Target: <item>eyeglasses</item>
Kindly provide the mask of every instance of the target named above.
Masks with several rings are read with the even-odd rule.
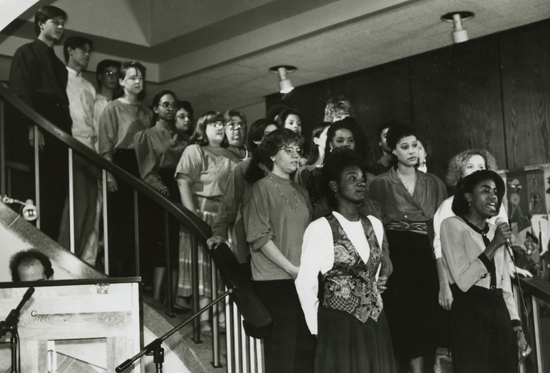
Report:
[[[109,76],[114,76],[118,75],[118,71],[107,71],[103,73],[104,75]]]
[[[165,109],[176,109],[177,105],[175,102],[171,102],[165,101],[167,102],[160,103],[159,106],[163,107]]]
[[[285,147],[279,150],[283,150],[290,156],[301,156],[303,151],[301,148],[299,148]]]
[[[207,124],[215,128],[224,128],[225,126],[223,122],[221,121],[215,121],[217,122],[212,122]]]
[[[226,125],[229,129],[234,130],[232,129],[237,129],[242,127],[242,124],[240,123],[228,122]]]

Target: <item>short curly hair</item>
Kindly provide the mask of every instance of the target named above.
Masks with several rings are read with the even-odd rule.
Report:
[[[497,165],[494,157],[488,150],[482,150],[468,149],[454,156],[449,162],[447,175],[445,180],[447,185],[452,188],[455,188],[460,179],[462,178],[467,164],[471,157],[477,155],[481,156],[485,162],[485,166],[487,170],[497,170]]]
[[[271,157],[275,156],[283,147],[290,145],[302,146],[303,142],[303,138],[296,133],[288,129],[278,129],[265,136],[262,142],[255,151],[252,158],[251,163],[247,169],[245,175],[245,180],[251,184],[252,184],[262,178],[265,174],[264,169],[271,171],[273,170],[274,163]]]
[[[38,261],[42,264],[46,278],[51,278],[54,273],[51,262],[48,256],[36,249],[31,249],[27,250],[21,251],[13,255],[10,260],[9,266],[12,277],[13,282],[21,282],[21,279],[19,275],[18,269],[20,265],[31,265],[34,261]]]
[[[475,187],[485,180],[494,180],[497,190],[497,205],[496,210],[499,211],[505,191],[505,185],[503,180],[496,172],[489,170],[479,170],[463,178],[458,182],[457,189],[453,200],[452,207],[453,212],[458,216],[463,216],[470,210],[471,206],[467,200],[465,195],[468,193],[472,193]]]
[[[415,128],[410,125],[402,123],[397,123],[389,128],[386,137],[386,141],[388,146],[391,150],[395,150],[399,141],[406,137],[413,136],[418,137],[418,132]]]

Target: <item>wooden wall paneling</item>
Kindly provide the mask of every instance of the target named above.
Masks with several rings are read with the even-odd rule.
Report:
[[[486,149],[494,154],[500,169],[506,166],[498,51],[498,42],[494,39],[478,39],[414,57],[411,62],[411,91],[413,124],[423,132],[428,141],[429,163],[429,171],[443,178],[446,174],[448,161],[454,155],[468,148]]]
[[[546,23],[536,28],[530,28],[511,34],[503,36],[500,41],[501,59],[501,67],[507,152],[510,169],[520,168],[529,165],[550,163],[550,27],[550,23]]]
[[[326,81],[316,83],[295,88],[292,92],[283,96],[279,94],[268,96],[266,100],[267,104],[267,110],[277,104],[285,104],[300,111],[302,123],[302,134],[305,140],[304,145],[305,150],[309,152],[309,143],[312,130],[315,125],[323,120],[324,116],[324,109],[328,101],[332,98],[331,89],[331,84]]]
[[[410,122],[411,116],[409,86],[409,65],[408,60],[401,60],[395,63],[388,64],[343,77],[342,79],[334,80],[332,90],[334,99],[344,98],[350,101],[355,115],[370,141],[370,149],[368,163],[374,163],[381,155],[376,136],[377,129],[380,124],[391,121]]]

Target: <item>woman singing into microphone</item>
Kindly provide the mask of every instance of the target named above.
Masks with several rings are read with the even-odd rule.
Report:
[[[454,299],[451,310],[451,347],[453,354],[453,372],[458,373],[492,373],[517,372],[518,352],[526,356],[528,348],[513,297],[505,242],[511,237],[510,227],[504,222],[497,225],[490,224],[486,221],[498,213],[505,190],[503,180],[494,171],[482,170],[473,173],[460,181],[452,206],[455,216],[445,219],[441,226],[441,238],[442,250]]]

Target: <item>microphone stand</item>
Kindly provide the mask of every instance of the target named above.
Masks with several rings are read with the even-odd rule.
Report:
[[[10,373],[18,373],[17,362],[17,354],[18,336],[17,327],[19,320],[20,312],[25,304],[31,297],[35,290],[34,287],[30,287],[26,292],[23,297],[18,306],[10,312],[5,321],[0,322],[0,338],[2,338],[8,331],[11,335],[10,343],[11,353],[11,368]]]
[[[137,354],[116,367],[116,372],[119,373],[130,367],[135,361],[145,355],[154,357],[154,361],[156,368],[156,373],[162,373],[162,365],[164,361],[164,350],[162,346],[162,342],[186,325],[191,322],[201,314],[208,310],[218,302],[233,292],[233,289],[229,289],[224,293],[204,307],[187,320],[179,324],[162,336],[156,339],[145,347]]]

